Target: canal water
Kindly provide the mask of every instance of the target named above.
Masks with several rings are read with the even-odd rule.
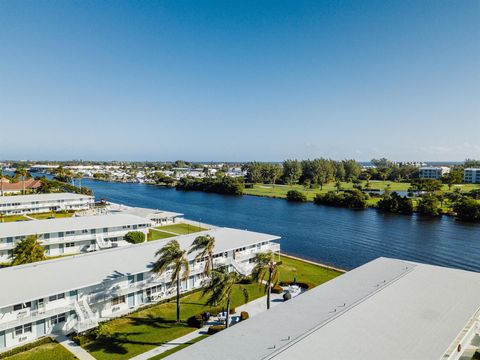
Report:
[[[480,225],[461,223],[450,217],[443,217],[439,219],[425,219],[415,216],[381,214],[372,209],[360,211],[319,206],[309,203],[292,204],[284,200],[249,196],[237,197],[197,192],[186,192],[149,185],[140,184],[104,182],[84,179],[81,184],[92,189],[97,199],[104,198],[110,201],[127,205],[153,208],[183,213],[186,218],[205,223],[269,233],[281,236],[282,251],[305,258],[346,269],[354,268],[380,256],[397,258],[470,270],[480,271]]]

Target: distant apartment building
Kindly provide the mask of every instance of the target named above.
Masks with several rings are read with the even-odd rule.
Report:
[[[146,234],[152,223],[147,219],[132,215],[120,214],[116,215],[106,215],[75,217],[67,218],[13,222],[0,224],[0,262],[10,261],[16,244],[30,235],[36,235],[41,243],[45,248],[47,256],[58,256],[98,250],[117,246],[128,245],[123,239],[124,235],[130,231],[140,231]]]
[[[16,196],[8,196],[0,197],[0,214],[7,215],[11,215],[28,214],[67,210],[86,210],[93,206],[95,197],[87,195],[68,193],[50,193],[48,194],[20,195]]]
[[[95,327],[99,322],[126,314],[140,307],[173,297],[176,293],[176,282],[171,282],[171,268],[161,275],[151,272],[152,263],[158,258],[154,255],[166,244],[168,240],[159,240],[131,246],[7,268],[0,270],[0,281],[2,288],[0,299],[0,351],[19,346],[43,336],[51,334],[69,334],[75,332],[82,332]],[[205,232],[215,237],[214,267],[227,266],[232,270],[249,275],[254,265],[252,260],[257,252],[273,251],[279,254],[280,246],[272,241],[279,240],[278,236],[227,228],[218,228]],[[206,259],[195,260],[196,253],[190,253],[188,257],[190,271],[188,279],[181,282],[181,294],[204,286],[204,268]],[[188,250],[198,234],[191,234],[177,237],[181,249]],[[114,218],[122,215],[110,215]]]
[[[468,168],[464,169],[464,182],[467,183],[480,183],[480,168]]]
[[[450,168],[448,167],[420,167],[419,172],[419,177],[425,179],[434,179],[438,180],[439,179],[450,172]]]

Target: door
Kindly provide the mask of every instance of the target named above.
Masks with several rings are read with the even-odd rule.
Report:
[[[5,332],[3,331],[1,332],[0,333],[0,349],[4,348],[6,346],[5,341]]]
[[[45,335],[45,321],[44,319],[36,322],[36,336],[39,337]]]
[[[128,294],[128,306],[130,307],[134,307],[135,303],[134,302],[134,293],[130,293],[132,294]]]
[[[64,244],[59,244],[59,254],[64,254]]]

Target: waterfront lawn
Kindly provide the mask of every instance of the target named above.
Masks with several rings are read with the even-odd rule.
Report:
[[[30,214],[29,216],[38,220],[42,220],[52,218],[68,218],[73,216],[74,214],[75,213],[63,212],[46,212],[48,213]]]
[[[297,282],[309,284],[310,288],[328,281],[342,274],[341,272],[331,269],[325,268],[320,266],[284,256],[281,256],[281,264],[279,268],[279,281],[292,282],[295,275]]]
[[[172,224],[163,226],[155,227],[155,229],[162,230],[180,235],[194,233],[206,230],[208,229],[204,228],[194,225],[187,223],[175,223],[177,224]]]
[[[73,360],[78,358],[64,348],[64,347],[53,340],[41,339],[43,340],[38,341],[38,345],[36,347],[35,344],[37,343],[29,344],[30,349],[19,352],[10,356],[2,357],[0,353],[0,359],[11,360],[49,360],[53,359],[64,360]]]
[[[0,222],[11,222],[22,221],[26,221],[31,220],[22,215],[12,215],[10,216],[4,216],[0,217]]]
[[[176,312],[175,297],[169,301],[148,307],[128,315],[108,322],[109,335],[95,340],[82,336],[83,347],[99,360],[112,360],[130,358],[182,336],[197,329],[188,326],[185,321],[191,316],[207,311],[215,314],[215,310],[206,305],[207,296],[202,296],[201,290],[181,297],[181,324],[176,324],[175,320]],[[324,268],[316,265],[285,257],[282,257],[282,264],[280,268],[280,281],[292,281],[295,273],[298,282],[304,282],[314,286],[327,281],[341,274],[340,272]],[[248,284],[244,285],[238,285],[232,296],[232,307],[238,307],[244,303],[244,298],[240,286],[245,287],[248,291],[250,301],[264,296],[264,287],[257,284]]]
[[[309,201],[313,201],[313,200],[317,194],[323,194],[329,191],[336,191],[335,182],[330,182],[332,183],[325,184],[322,189],[318,188],[314,189],[307,189],[301,185],[282,185],[262,184],[254,184],[252,188],[245,188],[243,192],[247,195],[251,195],[278,198],[286,198],[286,195],[289,190],[297,190],[306,195]],[[402,183],[390,181],[370,180],[370,189],[397,191],[407,191],[410,187],[410,183]],[[480,184],[464,184],[454,185],[450,191],[445,183],[442,187],[442,191],[445,193],[450,192],[457,188],[462,192],[468,192],[475,189],[480,189]],[[341,182],[341,190],[352,190],[354,184],[350,182]],[[378,202],[378,198],[371,198],[368,202],[369,205],[373,205]],[[361,185],[364,189],[366,186],[366,181],[361,181]]]
[[[177,346],[164,352],[149,359],[150,360],[157,360],[162,359],[189,346],[204,339],[208,337],[210,335],[205,334],[197,337],[186,343]]]
[[[159,230],[151,229],[150,229],[148,234],[147,237],[147,241],[152,241],[164,239],[176,236],[176,235],[169,233],[164,232]]]

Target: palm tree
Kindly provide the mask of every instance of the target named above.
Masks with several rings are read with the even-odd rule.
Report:
[[[78,188],[81,189],[81,180],[83,176],[84,175],[80,172],[78,172],[75,174],[75,178],[77,179]]]
[[[0,166],[0,195],[3,196],[4,196],[4,179],[6,179],[6,178],[3,174],[3,172]]]
[[[229,272],[227,268],[223,267],[222,269],[211,271],[211,282],[203,289],[203,295],[210,293],[210,296],[207,301],[207,305],[214,306],[221,302],[226,302],[226,327],[229,328],[229,318],[231,299],[232,292],[235,290],[235,286],[242,280],[242,276],[235,272]],[[244,296],[245,302],[248,302],[248,293],[245,287],[241,287]]]
[[[154,273],[161,274],[165,272],[170,266],[172,269],[171,283],[176,282],[176,287],[177,323],[180,322],[180,289],[181,281],[189,279],[189,268],[188,261],[186,258],[186,250],[181,250],[177,240],[171,240],[158,251],[154,254],[160,258],[155,262],[152,270]]]
[[[25,183],[25,179],[31,174],[24,168],[17,168],[15,171],[15,176],[17,177],[21,177],[22,179],[22,194],[25,194],[26,192]]]
[[[192,244],[190,249],[188,252],[189,254],[193,252],[199,252],[194,259],[199,260],[205,258],[205,266],[203,274],[208,277],[214,268],[213,259],[213,252],[215,245],[215,239],[213,236],[206,234],[208,235],[203,235],[196,237]]]
[[[279,266],[282,262],[276,262],[274,258],[274,253],[270,251],[262,253],[257,253],[254,258],[255,265],[252,271],[252,279],[260,284],[265,284],[265,289],[267,292],[267,309],[270,309],[271,288],[276,285],[278,281],[279,271]]]

